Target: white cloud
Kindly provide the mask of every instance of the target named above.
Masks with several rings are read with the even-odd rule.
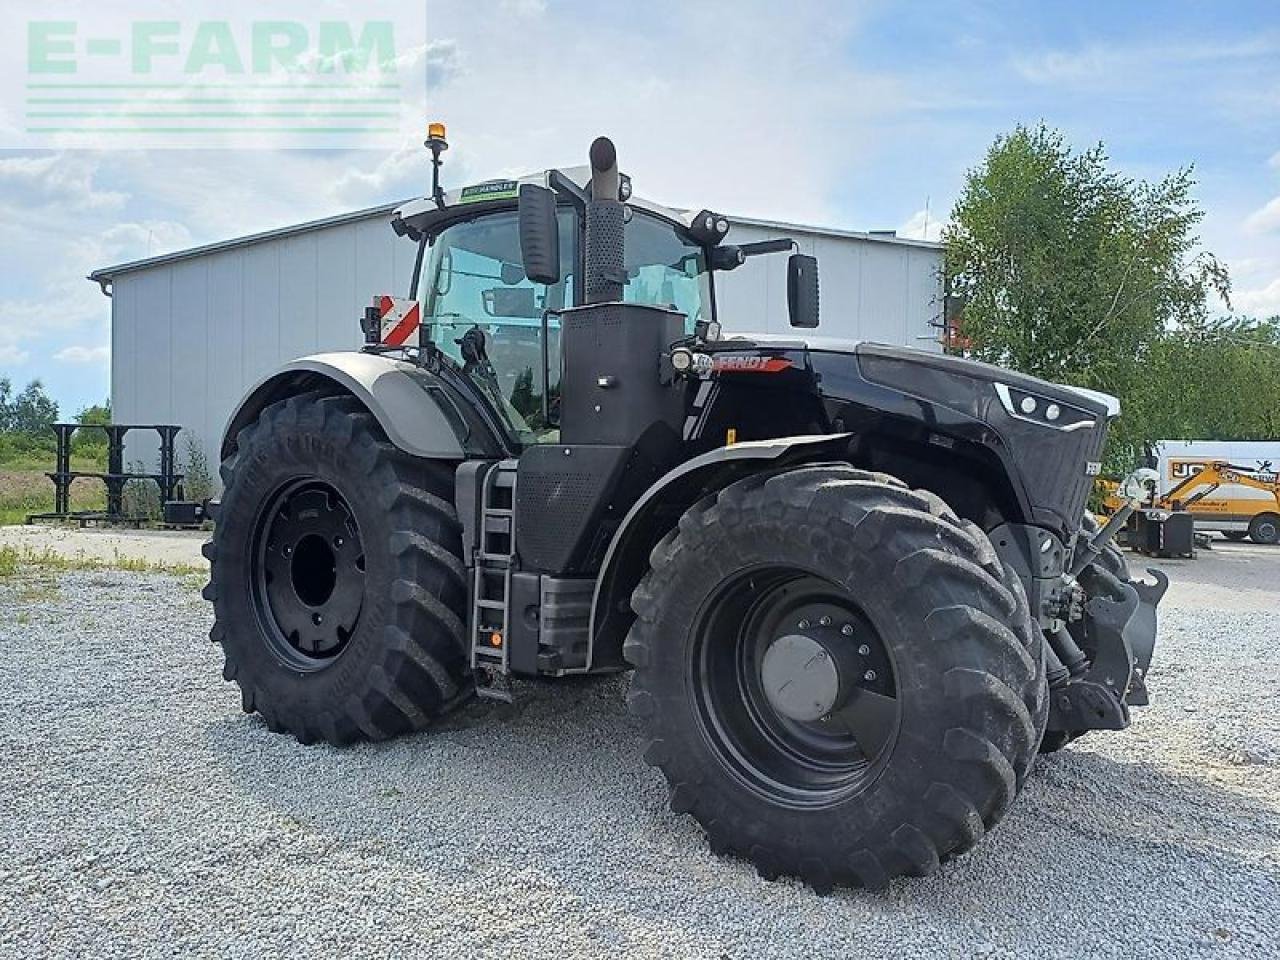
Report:
[[[41,156],[20,155],[0,159],[0,208],[37,210],[44,214],[69,216],[91,212],[120,209],[128,199],[128,195],[119,191],[99,188],[95,181],[99,168],[98,160],[83,154],[63,152]]]
[[[459,72],[461,65],[461,60],[456,42],[450,38],[430,41],[425,48],[424,55],[427,89],[429,94],[440,86],[452,80]]]
[[[494,30],[494,18],[476,17],[474,5],[460,0],[440,0],[432,5],[431,35],[455,40],[463,82],[448,83],[431,92],[430,113],[449,123],[453,145],[446,164],[446,182],[455,186],[463,174],[472,179],[585,163],[587,148],[596,135],[608,134],[618,146],[621,165],[634,178],[637,194],[677,206],[702,206],[793,221],[833,222],[835,186],[847,182],[874,151],[877,120],[900,114],[909,95],[895,73],[860,71],[849,56],[849,42],[865,4],[821,0],[789,5],[750,4],[747,12],[737,0],[708,0],[695,4],[656,3],[642,31],[626,20],[583,17],[580,10],[548,4],[543,15],[518,21],[518,29]]]
[[[58,362],[81,365],[88,364],[106,364],[110,358],[110,347],[105,345],[92,347],[86,347],[79,345],[71,345],[55,353],[52,358]]]
[[[76,270],[77,278],[86,276],[93,269],[118,263],[160,255],[191,247],[194,243],[191,232],[185,224],[166,220],[144,220],[135,222],[118,222],[98,232],[77,237],[69,243],[68,250]]]
[[[546,0],[502,0],[499,11],[504,15],[520,17],[535,17],[543,15],[547,8]]]
[[[12,344],[6,344],[0,343],[0,364],[19,366],[24,364],[30,359],[30,353]]]
[[[1049,51],[1035,56],[1014,58],[1014,66],[1024,79],[1037,84],[1057,84],[1078,82],[1084,80],[1095,80],[1108,73],[1115,63],[1115,54],[1096,47],[1075,51]]]
[[[1160,43],[1127,46],[1121,45],[1094,44],[1073,50],[1047,50],[1013,57],[1013,68],[1027,81],[1041,85],[1087,86],[1096,83],[1135,85],[1156,82],[1162,68],[1178,69],[1201,64],[1223,64],[1273,57],[1279,46],[1274,36],[1263,36],[1250,40],[1236,42]]]
[[[330,193],[343,209],[365,206],[372,197],[404,199],[429,192],[429,165],[425,151],[419,145],[406,146],[383,157],[372,168],[352,166],[338,176],[330,189]]]
[[[1275,197],[1247,217],[1244,223],[1245,229],[1252,233],[1258,234],[1269,233],[1280,229],[1280,197]]]
[[[1280,315],[1280,276],[1261,287],[1233,291],[1231,296],[1233,308],[1238,313],[1256,317],[1268,317]]]
[[[918,240],[939,241],[946,221],[936,213],[926,209],[922,209],[917,211],[902,225],[897,228],[897,234],[901,237]]]

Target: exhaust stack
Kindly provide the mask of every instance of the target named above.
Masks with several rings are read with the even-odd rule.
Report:
[[[625,206],[619,199],[621,183],[614,144],[605,136],[593,141],[589,154],[591,167],[591,196],[586,210],[585,267],[584,295],[586,304],[620,301],[623,297],[623,288],[627,280],[625,268]]]

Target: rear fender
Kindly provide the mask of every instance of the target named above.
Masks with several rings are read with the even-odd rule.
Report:
[[[750,474],[792,466],[800,462],[847,461],[852,434],[844,433],[747,442],[717,449],[687,461],[666,474],[645,492],[623,519],[605,554],[592,602],[587,670],[621,669],[625,665],[621,653],[623,642],[635,616],[630,607],[630,595],[648,569],[650,552],[690,506],[702,498]]]
[[[290,362],[259,381],[242,399],[232,416],[223,437],[221,455],[224,460],[234,452],[237,435],[269,405],[307,390],[325,389],[354,396],[372,414],[393,445],[414,457],[457,460],[470,456],[502,456],[501,443],[459,396],[434,374],[411,363],[380,355],[352,352],[317,354]]]

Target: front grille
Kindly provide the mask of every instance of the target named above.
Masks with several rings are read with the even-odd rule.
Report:
[[[1034,522],[1058,527],[1065,536],[1071,535],[1078,526],[1092,489],[1095,478],[1087,473],[1087,464],[1100,460],[1107,433],[1105,421],[1089,430],[1067,432],[1052,430],[1040,425],[1010,420],[1004,430],[1032,505]]]

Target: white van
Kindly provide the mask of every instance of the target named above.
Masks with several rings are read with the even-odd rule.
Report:
[[[1277,478],[1277,470],[1280,466],[1280,441],[1170,441],[1160,441],[1156,449],[1159,484],[1158,494],[1163,498],[1210,463],[1226,463],[1257,480],[1263,488],[1237,483],[1226,483],[1205,493],[1205,486],[1189,487],[1177,498],[1194,516],[1197,529],[1223,532],[1230,539],[1243,539],[1246,535],[1258,543],[1280,543],[1280,482]],[[1186,502],[1200,493],[1200,498]]]

